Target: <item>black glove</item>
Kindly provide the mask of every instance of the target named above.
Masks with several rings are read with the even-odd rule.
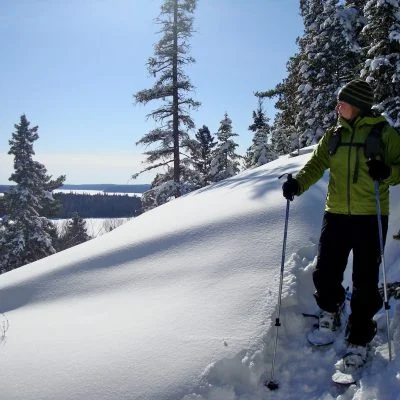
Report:
[[[298,194],[299,189],[299,185],[298,181],[294,178],[289,179],[283,183],[282,187],[283,195],[286,199],[291,201],[294,199],[294,195]]]
[[[391,173],[390,167],[386,165],[383,161],[375,159],[372,159],[367,161],[368,171],[369,169],[369,174],[373,180],[378,181],[384,180],[390,176],[390,171]]]

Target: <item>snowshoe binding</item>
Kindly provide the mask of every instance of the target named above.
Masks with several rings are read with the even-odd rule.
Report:
[[[310,344],[314,346],[324,346],[328,345],[333,344],[336,339],[342,325],[341,320],[341,316],[343,308],[342,306],[338,311],[333,313],[321,310],[318,320],[318,325],[315,325],[311,332],[307,333],[307,338]]]
[[[363,370],[367,360],[367,348],[368,347],[350,344],[349,343],[346,354],[335,365],[336,371],[332,377],[332,381],[335,383],[347,385],[353,384],[357,382],[361,377]]]

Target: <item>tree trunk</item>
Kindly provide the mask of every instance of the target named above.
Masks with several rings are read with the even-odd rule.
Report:
[[[181,195],[179,187],[180,179],[180,154],[179,125],[179,121],[178,114],[179,116],[178,91],[178,24],[178,0],[175,0],[174,5],[174,21],[173,30],[174,34],[173,43],[173,69],[172,73],[173,77],[173,131],[174,153],[174,181],[177,185],[176,193],[176,197],[179,197]]]

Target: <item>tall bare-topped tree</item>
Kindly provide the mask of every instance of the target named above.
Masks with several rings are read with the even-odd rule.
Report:
[[[181,182],[185,166],[181,161],[182,154],[186,149],[186,144],[189,138],[188,131],[194,128],[194,123],[189,113],[190,109],[196,109],[201,104],[187,95],[194,88],[184,71],[183,67],[196,61],[189,54],[190,47],[188,41],[192,34],[193,14],[198,0],[165,0],[161,8],[161,12],[156,21],[161,27],[162,38],[155,46],[154,57],[150,57],[147,63],[148,70],[157,80],[152,88],[139,91],[134,96],[137,103],[145,104],[154,100],[161,102],[158,108],[148,114],[147,118],[153,118],[160,126],[152,130],[137,142],[146,146],[155,145],[155,149],[146,151],[147,158],[146,163],[150,165],[139,173],[164,166],[165,173],[158,174],[152,185],[152,198],[161,198],[165,201],[172,197],[179,197],[185,190],[185,182]],[[161,196],[159,192],[164,192]]]

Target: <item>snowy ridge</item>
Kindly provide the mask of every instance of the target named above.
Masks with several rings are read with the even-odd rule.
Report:
[[[0,354],[3,367],[0,376],[1,399],[10,400],[249,400],[275,399],[400,400],[400,366],[396,355],[392,363],[387,363],[384,319],[379,315],[378,355],[359,385],[340,393],[330,385],[330,377],[341,343],[324,352],[312,350],[306,343],[305,334],[312,321],[301,316],[301,312],[314,312],[311,277],[325,200],[327,175],[307,192],[291,202],[281,316],[275,377],[281,387],[274,393],[263,387],[262,381],[269,378],[273,347],[285,208],[279,176],[286,172],[295,174],[310,157],[309,149],[297,157],[283,157],[257,169],[250,170],[161,206],[128,222],[111,232],[85,243],[0,276],[0,310],[9,322],[9,330],[1,338]],[[396,187],[391,194],[392,210],[385,256],[388,281],[400,280],[399,263],[400,243],[390,239],[400,226],[400,191]],[[400,335],[398,303],[392,302],[391,314],[394,354],[399,352]]]

